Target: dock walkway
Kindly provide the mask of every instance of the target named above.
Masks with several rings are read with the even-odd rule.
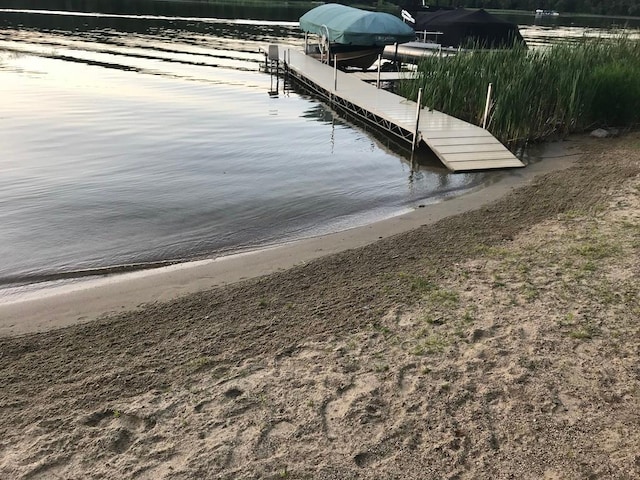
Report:
[[[278,52],[280,62],[288,68],[289,74],[312,90],[339,106],[399,138],[410,143],[414,141],[416,122],[417,103],[404,98],[370,84],[352,75],[333,68],[302,52],[280,46]],[[416,143],[423,142],[428,146],[445,166],[452,171],[464,171],[519,167],[524,167],[523,163],[486,130],[440,112],[423,107],[420,113]]]

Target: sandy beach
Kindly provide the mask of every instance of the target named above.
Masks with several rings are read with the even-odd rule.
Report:
[[[0,307],[0,479],[102,478],[171,479],[216,478],[402,479],[415,478],[631,479],[640,477],[640,281],[640,133],[630,133],[614,139],[577,138],[542,162],[523,169],[488,188],[369,227],[254,253],[96,284]]]

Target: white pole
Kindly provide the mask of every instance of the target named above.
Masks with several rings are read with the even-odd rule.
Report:
[[[414,133],[413,137],[412,148],[412,156],[416,147],[418,134],[421,107],[423,88],[420,88],[418,93],[416,113],[416,120]]]
[[[337,91],[337,57],[334,53],[333,61],[334,59],[334,91]]]
[[[487,120],[490,106],[492,90],[492,83],[489,83],[487,93],[485,108],[484,112],[482,128],[486,129]]]
[[[380,54],[378,57],[377,80],[377,88],[380,89],[381,73],[381,60],[382,56]]]

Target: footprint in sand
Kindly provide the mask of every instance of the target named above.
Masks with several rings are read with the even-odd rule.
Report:
[[[328,399],[322,411],[323,421],[326,437],[332,441],[338,438],[337,432],[342,429],[341,425],[348,424],[362,424],[366,423],[371,419],[379,415],[378,411],[380,406],[375,400],[378,396],[373,393],[379,388],[379,383],[377,379],[374,375],[369,375],[357,379],[354,383],[340,391],[334,399]]]
[[[151,417],[144,418],[137,415],[124,413],[117,410],[105,409],[105,410],[94,412],[80,419],[80,424],[85,426],[94,428],[99,426],[104,427],[108,424],[116,424],[129,430],[140,431],[146,431],[152,429],[156,423],[155,419]]]
[[[153,417],[143,418],[137,415],[123,413],[116,410],[106,409],[100,411],[94,412],[82,418],[79,423],[83,426],[91,428],[99,428],[105,432],[102,438],[105,448],[112,451],[117,454],[121,454],[127,451],[134,442],[138,434],[153,429],[157,423]]]

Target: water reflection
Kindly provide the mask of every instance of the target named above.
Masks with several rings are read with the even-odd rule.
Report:
[[[448,185],[448,180],[439,177],[443,176],[449,178],[453,176],[442,164],[435,154],[423,145],[412,153],[410,147],[404,142],[397,141],[386,132],[378,129],[345,111],[336,112],[328,105],[324,103],[318,103],[305,111],[302,115],[303,118],[311,119],[332,126],[330,141],[333,146],[335,139],[335,130],[343,128],[353,128],[366,132],[367,137],[371,139],[371,149],[380,149],[396,157],[409,167],[409,183],[423,179],[424,174],[434,173],[439,178],[438,185],[443,186]],[[483,181],[485,175],[492,174],[487,172],[480,172],[475,174],[478,181]]]
[[[563,27],[578,27],[591,29],[593,28],[607,30],[614,28],[625,27],[631,29],[636,29],[640,28],[640,17],[631,18],[606,16],[562,14],[558,16],[536,16],[533,12],[529,14],[521,13],[502,13],[496,10],[495,14],[504,19],[522,26],[533,25],[545,26],[554,28]]]
[[[576,42],[586,38],[606,38],[622,34],[627,35],[632,38],[640,38],[640,18],[621,18],[611,17],[566,15],[562,14],[558,16],[536,16],[532,14],[502,14],[498,13],[499,17],[519,25],[520,32],[530,48],[548,47],[560,42]]]
[[[413,172],[389,137],[338,115],[314,98],[270,83],[271,77],[263,72],[262,35],[275,42],[293,28],[288,24],[211,19],[200,22],[170,19],[129,18],[16,12],[0,14],[1,82],[5,96],[0,131],[3,154],[0,158],[0,214],[4,225],[0,232],[0,284],[104,273],[128,265],[152,265],[165,261],[192,258],[330,232],[372,222],[477,185],[483,176],[456,176],[428,171]],[[300,40],[294,34],[284,40],[293,44]],[[264,93],[276,90],[283,92],[271,97]]]
[[[296,23],[282,21],[269,23],[259,20],[253,21],[218,18],[189,18],[184,16],[170,17],[133,15],[129,16],[117,14],[105,15],[91,13],[73,14],[62,11],[32,10],[0,10],[0,26],[7,28],[31,29],[45,32],[64,31],[80,34],[84,32],[105,31],[112,31],[121,33],[160,34],[167,36],[185,31],[207,35],[214,35],[222,38],[254,41],[258,42],[279,40],[286,41],[303,37]]]
[[[311,2],[297,2],[289,4],[278,4],[272,5],[266,2],[261,4],[239,0],[232,2],[218,2],[214,0],[209,2],[182,0],[173,1],[141,0],[48,0],[44,6],[42,0],[5,0],[1,3],[4,8],[29,10],[42,9],[64,11],[87,12],[124,15],[148,15],[170,17],[178,16],[182,17],[239,19],[286,20],[295,21],[313,6]]]
[[[104,42],[112,41],[113,32],[160,35],[178,42],[186,41],[199,45],[211,40],[210,36],[242,42],[255,42],[265,44],[271,42],[301,46],[303,37],[297,22],[299,18],[310,6],[305,4],[276,7],[259,6],[237,2],[233,4],[146,1],[120,2],[110,0],[105,2],[87,1],[70,2],[64,1],[48,2],[47,10],[43,10],[40,1],[10,1],[2,4],[16,9],[0,9],[0,26],[41,31],[65,31],[80,35],[87,32],[104,32]],[[502,14],[498,12],[498,16],[519,25],[527,44],[534,47],[549,45],[563,39],[574,39],[586,36],[608,36],[622,31],[639,38],[640,19],[607,17],[562,15],[555,17],[537,17],[532,14]],[[185,31],[190,33],[189,38],[182,38]]]

